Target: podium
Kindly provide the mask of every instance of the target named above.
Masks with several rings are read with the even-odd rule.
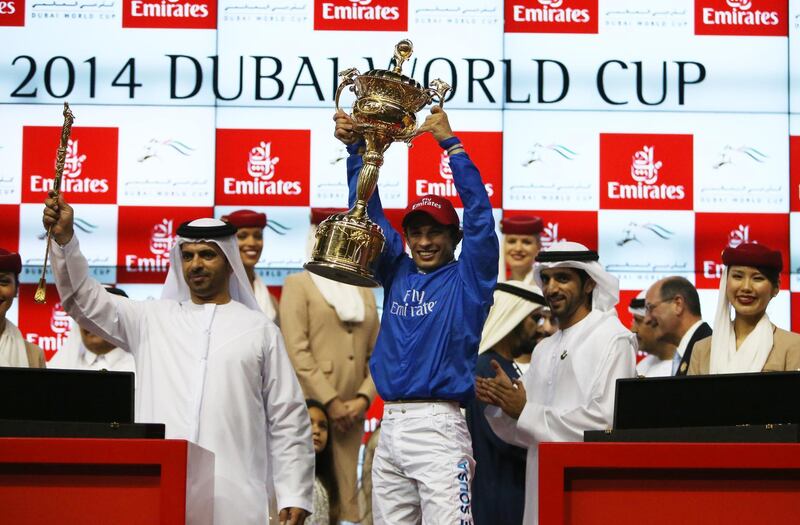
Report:
[[[213,488],[214,454],[185,440],[36,438],[0,438],[0,522],[18,525],[39,525],[45,523],[68,525],[103,523],[118,525],[184,525],[211,525],[213,518]]]
[[[800,443],[541,443],[539,447],[539,525],[646,524],[650,525],[725,524],[745,525],[771,523],[800,523]]]

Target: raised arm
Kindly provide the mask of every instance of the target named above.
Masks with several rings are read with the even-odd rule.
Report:
[[[499,254],[499,246],[490,201],[478,169],[468,156],[460,140],[452,132],[446,113],[439,106],[433,106],[430,115],[420,128],[420,132],[430,131],[439,144],[448,154],[454,184],[464,205],[463,222],[463,237],[461,253],[459,257],[461,275],[470,287],[481,291],[481,301],[491,305],[493,289],[496,283]]]
[[[144,313],[144,305],[126,298],[107,293],[101,284],[89,276],[88,262],[81,252],[78,241],[73,229],[73,211],[61,195],[47,198],[43,218],[45,229],[52,226],[51,263],[62,306],[65,310],[78,324],[120,347],[129,349],[133,353],[137,353],[138,345],[132,343]]]
[[[386,219],[377,187],[367,205],[367,212],[371,220],[382,228],[385,239],[384,249],[377,263],[376,276],[380,282],[386,285],[393,275],[393,271],[401,261],[407,259],[404,249],[404,243],[401,237]],[[363,165],[362,153],[363,141],[361,137],[353,131],[351,119],[344,112],[339,112],[334,117],[336,124],[334,136],[346,145],[349,155],[347,161],[347,171],[349,195],[348,206],[352,208],[355,203],[358,175]]]

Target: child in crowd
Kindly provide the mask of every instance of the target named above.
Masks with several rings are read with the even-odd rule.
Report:
[[[313,495],[313,514],[306,520],[306,525],[334,525],[338,523],[339,508],[338,493],[331,442],[329,438],[329,419],[324,406],[318,401],[310,399],[306,401],[311,422],[313,445],[316,457],[314,490]]]

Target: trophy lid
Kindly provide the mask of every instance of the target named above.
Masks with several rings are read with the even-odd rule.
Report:
[[[413,43],[407,39],[403,39],[395,45],[394,56],[395,66],[392,70],[376,69],[368,71],[364,76],[390,79],[401,83],[406,84],[418,89],[422,89],[421,84],[415,80],[401,73],[403,63],[407,61],[413,52]]]

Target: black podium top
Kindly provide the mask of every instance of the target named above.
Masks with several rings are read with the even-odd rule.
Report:
[[[614,420],[614,430],[780,424],[800,423],[800,372],[759,373],[651,378],[621,379],[617,381]]]
[[[0,367],[0,419],[13,420],[33,420],[107,423],[134,423],[134,373],[128,372],[88,371],[26,368]]]

